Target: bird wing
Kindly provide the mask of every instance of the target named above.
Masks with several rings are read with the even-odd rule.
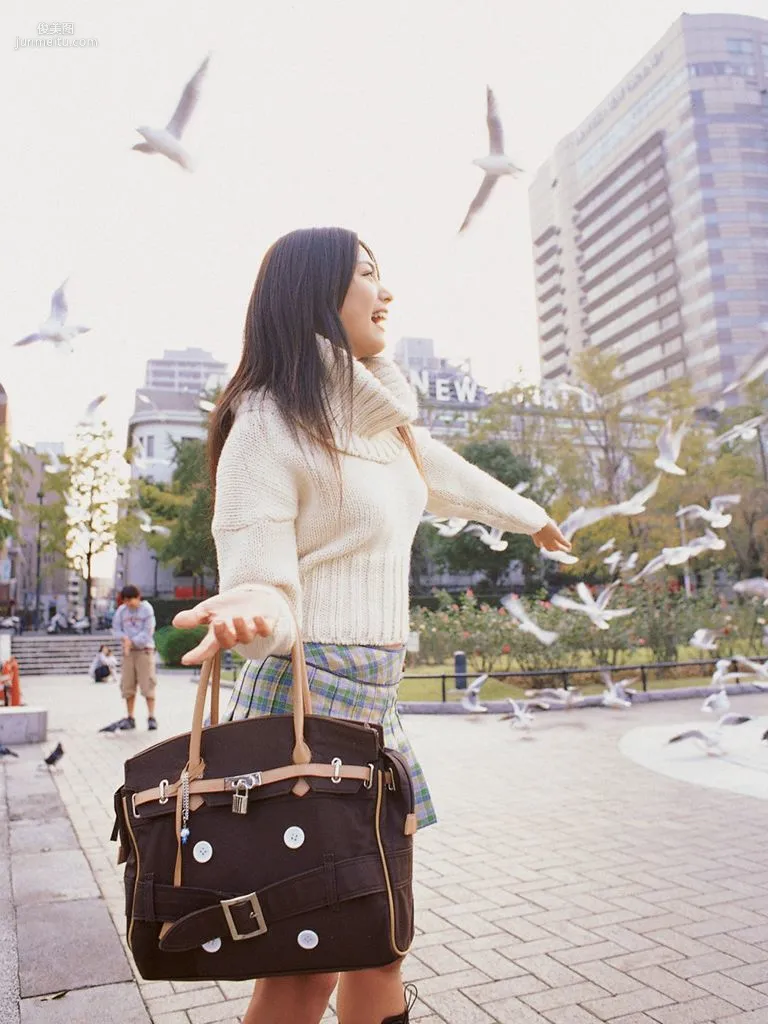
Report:
[[[584,606],[594,606],[597,604],[585,582],[579,581],[576,586],[576,591]]]
[[[669,739],[668,743],[675,743],[690,738],[697,738],[707,742],[707,735],[697,728],[692,730],[689,730],[673,737]]]
[[[497,180],[496,176],[486,174],[483,179],[477,193],[471,203],[464,220],[459,230],[459,234],[466,229],[476,213],[480,210],[487,200]]]
[[[661,479],[661,474],[657,474],[653,480],[645,487],[632,496],[630,500],[632,504],[644,505],[649,500],[656,495]]]
[[[199,99],[201,84],[206,72],[210,58],[210,53],[203,61],[200,66],[186,85],[178,104],[166,128],[168,132],[179,140],[183,133]]]
[[[756,675],[765,676],[766,674],[766,667],[762,664],[740,655],[736,655],[733,660],[735,660],[737,664],[745,666],[747,668]]]
[[[50,318],[58,321],[63,324],[66,319],[68,312],[68,304],[66,299],[65,290],[68,280],[67,278],[53,294],[51,299],[50,314]]]
[[[487,124],[489,136],[490,153],[503,154],[504,150],[503,127],[501,121],[497,102],[492,89],[488,85],[487,90]]]
[[[490,531],[485,527],[478,523],[472,523],[465,528],[464,533],[474,535],[481,539],[491,537]]]
[[[13,344],[15,347],[27,345],[42,339],[42,335],[37,332],[31,334],[26,336]]]
[[[685,420],[679,427],[677,431],[670,433],[670,441],[672,446],[673,460],[676,461],[680,453],[683,440],[688,431],[688,424]]]
[[[488,678],[488,674],[483,674],[476,679],[468,688],[468,693],[479,695],[482,687]]]
[[[741,715],[733,713],[729,713],[721,717],[718,722],[718,727],[729,725],[740,725],[752,720],[752,716],[746,715]]]
[[[92,400],[88,405],[85,413],[86,417],[91,417],[102,403],[106,400],[107,396],[106,394],[101,394]]]
[[[616,581],[603,588],[595,602],[598,608],[602,610],[606,608],[613,594],[621,582]]]
[[[713,511],[721,511],[731,505],[739,504],[741,501],[741,494],[727,494],[716,496],[710,501],[710,506]]]
[[[520,481],[512,488],[513,492],[518,494],[522,494],[529,489],[530,485],[530,481]]]
[[[686,515],[692,515],[694,514],[698,516],[706,512],[706,509],[702,506],[698,504],[693,504],[679,508],[675,514],[678,517]]]
[[[740,377],[724,388],[722,394],[725,395],[750,382],[758,377],[768,369],[768,345],[759,350]]]
[[[633,613],[635,609],[633,608],[605,610],[601,612],[601,618],[608,620],[627,616]]]
[[[666,459],[672,457],[671,444],[671,438],[672,422],[671,419],[666,421],[663,427],[659,433],[656,440],[656,445],[659,452],[660,456]]]
[[[569,541],[577,531],[611,516],[614,510],[614,505],[586,509],[583,505],[570,514],[560,525],[560,530]]]
[[[564,610],[573,610],[583,612],[586,610],[584,605],[562,595],[556,594],[551,598],[551,604]]]

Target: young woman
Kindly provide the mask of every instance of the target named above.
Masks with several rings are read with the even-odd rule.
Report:
[[[117,661],[108,645],[102,645],[93,660],[90,667],[90,676],[97,683],[104,682],[111,678],[115,678],[117,673]]]
[[[236,648],[247,658],[225,716],[230,720],[288,711],[291,683],[289,655],[295,638],[291,610],[297,616],[306,653],[314,712],[382,723],[387,745],[401,749],[412,767],[419,828],[436,821],[428,788],[397,714],[396,702],[409,624],[408,578],[411,546],[424,508],[440,516],[457,516],[533,537],[535,543],[552,551],[571,548],[543,508],[507,488],[410,423],[418,413],[414,392],[396,365],[383,357],[387,309],[393,298],[380,281],[376,259],[351,230],[328,228],[295,231],[279,239],[265,255],[249,302],[241,361],[211,417],[209,450],[215,493],[213,531],[218,557],[221,593],[176,616],[174,625],[185,628],[208,622],[208,636],[182,660],[196,665],[219,649]],[[317,1024],[338,981],[337,1011],[340,1024],[404,1024],[408,1019],[399,962],[386,967],[354,972],[259,979],[243,1024]]]

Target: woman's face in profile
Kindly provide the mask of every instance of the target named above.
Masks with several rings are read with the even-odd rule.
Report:
[[[377,268],[372,258],[364,248],[360,247],[353,276],[340,311],[340,317],[348,338],[353,356],[359,359],[378,355],[384,350],[386,343],[386,330],[387,308],[393,297],[379,281]]]

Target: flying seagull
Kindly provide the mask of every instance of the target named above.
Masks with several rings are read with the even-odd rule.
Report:
[[[200,410],[204,412],[209,414],[213,412],[216,407],[215,403],[205,398],[200,398],[198,405]]]
[[[459,692],[463,694],[461,704],[463,709],[471,713],[484,713],[488,710],[486,706],[480,703],[479,696],[481,689],[489,677],[488,673],[481,675],[464,690],[453,692]]]
[[[96,412],[101,405],[107,400],[107,394],[105,393],[99,395],[90,402],[88,404],[85,410],[83,418],[81,421],[82,424],[92,423]]]
[[[474,160],[473,163],[485,171],[485,175],[478,191],[471,204],[458,233],[462,233],[473,218],[485,204],[498,179],[506,175],[516,176],[522,171],[504,153],[503,129],[499,115],[497,102],[491,88],[487,86],[487,120],[490,148],[489,155]]]
[[[549,710],[549,704],[544,701],[537,700],[531,701],[517,701],[511,698],[507,698],[507,702],[511,708],[510,712],[500,716],[498,721],[512,721],[513,727],[521,729],[528,733],[534,721],[534,717],[530,709],[534,707],[544,710]]]
[[[468,520],[455,517],[449,518],[438,517],[426,512],[422,517],[421,522],[432,524],[442,538],[453,538],[463,531],[468,522]]]
[[[508,548],[508,542],[501,539],[504,531],[497,528],[489,528],[477,523],[473,523],[466,527],[464,533],[477,536],[491,551],[502,552]]]
[[[5,506],[2,499],[0,497],[0,519],[12,522],[14,521],[14,517],[10,510]]]
[[[607,630],[612,619],[626,616],[633,613],[634,608],[609,610],[607,606],[616,588],[619,584],[618,581],[607,586],[602,590],[595,600],[586,584],[582,581],[575,586],[580,602],[559,594],[555,594],[550,601],[553,605],[564,610],[581,612],[587,615],[594,626],[602,630]]]
[[[670,418],[660,432],[657,438],[656,443],[659,454],[654,463],[655,467],[670,475],[686,475],[686,471],[676,464],[679,457],[683,439],[688,429],[687,423],[683,423],[675,432],[672,428],[672,419]]]
[[[708,755],[717,756],[724,752],[721,745],[722,731],[725,726],[733,726],[740,725],[752,720],[751,716],[729,713],[720,718],[715,729],[708,731],[697,729],[689,729],[667,740],[669,744],[680,742],[689,739],[694,739],[703,747]]]
[[[136,515],[140,522],[140,530],[145,533],[166,537],[170,536],[171,532],[170,528],[158,524],[154,524],[151,518],[147,512],[143,510],[139,510]]]
[[[709,508],[705,508],[699,504],[691,504],[678,509],[676,513],[677,517],[686,516],[703,519],[714,529],[720,529],[729,525],[732,520],[732,515],[724,510],[730,505],[740,504],[741,500],[741,494],[727,494],[713,497],[710,502]]]
[[[730,701],[727,693],[725,689],[719,689],[705,699],[701,708],[702,712],[723,714],[729,711],[730,707]]]
[[[193,171],[193,162],[189,154],[181,145],[181,138],[198,102],[202,83],[207,70],[210,58],[209,53],[186,85],[174,113],[165,128],[155,128],[144,125],[136,128],[145,141],[132,146],[133,150],[149,154],[162,154],[188,171]]]
[[[58,349],[65,349],[69,352],[73,352],[72,339],[91,330],[88,326],[67,325],[68,306],[65,291],[68,280],[67,278],[53,294],[51,300],[50,312],[47,320],[39,327],[37,332],[28,335],[13,344],[17,346],[25,346],[40,341],[49,341]]]
[[[525,690],[525,696],[529,698],[535,697],[549,704],[558,704],[570,709],[582,703],[585,699],[580,690],[572,688],[544,688],[537,690]]]
[[[739,581],[733,585],[734,591],[744,596],[761,598],[764,602],[768,602],[768,580],[764,577],[754,577],[748,579]]]
[[[602,706],[617,709],[627,709],[631,707],[634,690],[626,688],[626,684],[635,681],[630,678],[626,678],[617,682],[613,682],[610,671],[602,670],[600,674],[605,687],[601,701]]]
[[[527,613],[520,599],[514,593],[501,598],[501,603],[507,611],[517,622],[521,631],[529,633],[546,646],[550,645],[560,636],[557,632],[545,630],[538,626],[535,622]]]
[[[758,433],[758,429],[768,418],[768,414],[763,414],[749,419],[734,426],[712,439],[707,445],[707,449],[711,451],[733,442],[754,440]]]
[[[699,628],[694,633],[689,640],[689,645],[695,648],[703,650],[712,650],[716,649],[719,632],[711,629],[703,628]]]

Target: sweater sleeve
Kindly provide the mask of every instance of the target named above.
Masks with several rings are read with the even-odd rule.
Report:
[[[429,492],[427,510],[436,516],[468,519],[509,532],[533,535],[550,521],[550,516],[541,506],[514,491],[431,436],[425,427],[412,427],[423,463]]]
[[[294,614],[300,625],[300,590],[295,522],[298,510],[297,471],[290,458],[290,448],[281,447],[287,439],[281,432],[276,441],[269,437],[263,420],[257,409],[250,408],[239,413],[223,447],[217,470],[215,504],[212,529],[218,560],[220,591],[248,589],[258,592],[261,615],[273,621],[273,633],[266,637],[257,637],[249,644],[234,647],[245,659],[262,660],[271,654],[289,654],[296,636]]]

